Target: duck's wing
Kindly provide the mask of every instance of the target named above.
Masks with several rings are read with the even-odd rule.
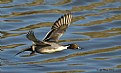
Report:
[[[51,29],[46,35],[43,40],[43,41],[52,42],[57,42],[58,40],[64,33],[70,24],[72,19],[72,14],[70,13],[68,13],[64,15],[59,18],[53,25]]]
[[[27,33],[26,37],[36,45],[45,45],[44,42],[41,41],[36,38],[33,31],[31,30]]]
[[[26,36],[29,40],[35,42],[39,40],[35,37],[35,36],[33,31],[31,29],[26,35]]]

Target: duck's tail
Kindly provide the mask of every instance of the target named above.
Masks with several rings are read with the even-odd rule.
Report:
[[[32,48],[30,47],[28,48],[22,49],[21,51],[16,54],[15,55],[15,56],[23,52],[28,51],[32,51]]]

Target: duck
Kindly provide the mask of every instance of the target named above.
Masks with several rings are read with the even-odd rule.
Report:
[[[17,55],[25,51],[31,51],[30,55],[37,53],[44,54],[54,53],[55,52],[64,50],[69,49],[77,49],[81,48],[77,45],[79,44],[72,43],[74,44],[70,44],[64,45],[58,44],[59,38],[64,34],[71,23],[72,19],[72,13],[67,13],[65,14],[59,18],[57,19],[59,20],[56,20],[51,28],[51,29],[45,36],[42,40],[43,41],[41,41],[35,37],[34,33],[31,29],[26,35],[26,38],[34,43],[29,47],[22,50],[15,55]]]

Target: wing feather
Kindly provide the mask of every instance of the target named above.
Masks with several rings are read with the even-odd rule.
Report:
[[[56,21],[55,22],[52,27],[51,29],[46,35],[43,40],[43,41],[52,42],[57,42],[58,40],[64,33],[70,24],[72,19],[72,14],[70,13],[68,13],[62,16]]]
[[[45,43],[41,41],[36,38],[33,31],[31,29],[27,34],[26,36],[27,38],[28,39],[34,43],[36,45],[47,45]]]

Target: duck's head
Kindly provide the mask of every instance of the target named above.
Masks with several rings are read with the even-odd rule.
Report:
[[[68,49],[80,49],[80,47],[76,44],[68,44],[67,50]]]

